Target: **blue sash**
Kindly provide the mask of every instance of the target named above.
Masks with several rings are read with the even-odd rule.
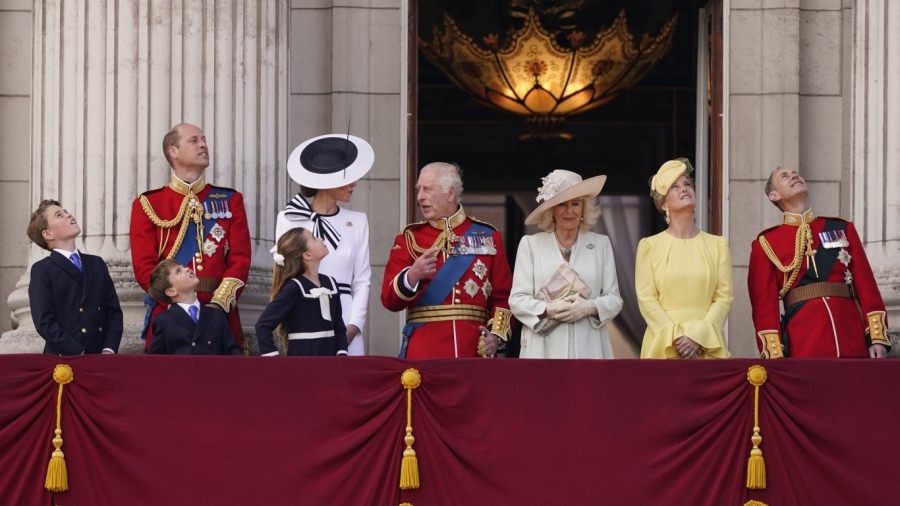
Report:
[[[173,258],[183,265],[189,265],[192,261],[195,255],[199,250],[199,246],[195,240],[183,240],[179,249]],[[211,191],[201,203],[211,201],[216,203],[229,201],[236,191],[230,189],[211,186]],[[145,294],[144,303],[146,309],[141,336],[142,340],[146,340],[152,312],[158,303],[149,294]],[[211,217],[208,220],[204,214],[202,222],[203,228],[207,235],[217,222],[218,220]],[[191,220],[188,225],[185,235],[185,239],[196,237],[197,231],[196,223]]]
[[[443,302],[456,284],[475,259],[475,254],[455,255],[448,257],[440,269],[434,276],[423,294],[414,307],[421,307],[437,305]],[[424,324],[424,322],[406,323],[403,330],[403,338],[399,358],[406,358],[406,354],[410,337],[416,329]],[[476,222],[472,224],[462,236],[476,236],[488,234],[492,234],[493,230]]]
[[[174,258],[183,265],[189,265],[195,254],[199,251],[199,247],[194,240],[184,240]],[[234,193],[234,190],[216,187],[212,187],[211,191],[201,203],[209,201],[217,204],[220,202],[228,202]],[[202,221],[203,229],[207,235],[217,222],[217,219],[213,218],[206,219],[205,215]],[[196,237],[197,232],[195,223],[190,220],[184,239]]]

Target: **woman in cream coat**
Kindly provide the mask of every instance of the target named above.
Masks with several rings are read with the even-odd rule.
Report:
[[[596,199],[607,177],[599,176],[584,180],[578,174],[557,169],[543,179],[537,200],[543,203],[525,220],[525,224],[536,224],[543,232],[523,237],[518,248],[509,303],[512,313],[523,323],[520,358],[613,358],[606,325],[623,308],[618,286],[612,249],[608,237],[588,231],[601,215]],[[590,291],[586,298],[579,294],[548,302],[538,297],[539,291],[562,265],[574,270]]]
[[[665,231],[639,241],[636,261],[635,282],[640,310],[647,324],[641,351],[641,358],[726,358],[730,356],[724,337],[723,328],[733,301],[733,289],[731,255],[725,238],[700,231],[694,223],[695,195],[692,181],[688,176],[693,170],[688,160],[682,158],[665,162],[651,181],[651,195],[658,209],[665,214],[668,227]]]

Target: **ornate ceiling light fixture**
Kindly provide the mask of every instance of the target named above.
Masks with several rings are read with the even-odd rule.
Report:
[[[471,95],[480,103],[524,116],[529,133],[519,139],[562,137],[571,140],[572,135],[561,131],[566,116],[581,113],[608,103],[626,89],[636,84],[670,48],[678,15],[668,20],[654,39],[645,33],[639,45],[634,46],[623,9],[610,28],[599,32],[592,43],[586,44],[584,32],[572,30],[564,35],[569,47],[561,46],[556,40],[563,30],[553,32],[545,29],[534,9],[529,9],[522,27],[511,33],[504,47],[500,48],[498,34],[483,36],[484,48],[477,45],[472,38],[461,31],[451,17],[445,13],[443,32],[435,25],[431,42],[419,38],[419,46],[426,58],[444,72],[453,84]]]

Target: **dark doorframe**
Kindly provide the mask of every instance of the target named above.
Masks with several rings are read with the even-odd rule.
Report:
[[[710,148],[709,178],[710,186],[710,232],[721,236],[723,228],[723,151],[724,91],[724,64],[723,43],[724,39],[723,12],[723,0],[710,0],[709,4],[710,18],[710,60],[709,65],[711,77]]]
[[[407,161],[406,178],[407,183],[406,208],[406,223],[413,223],[415,214],[415,192],[409,190],[417,179],[418,171],[418,38],[418,0],[408,0],[408,48],[407,53],[408,63],[407,86],[407,150],[406,157]]]

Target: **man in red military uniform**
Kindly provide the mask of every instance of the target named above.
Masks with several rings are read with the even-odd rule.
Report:
[[[181,124],[172,128],[163,141],[163,151],[175,173],[167,186],[145,192],[134,201],[131,214],[130,237],[133,267],[136,280],[144,291],[148,291],[150,274],[162,259],[173,258],[195,271],[200,282],[196,292],[200,302],[224,311],[236,342],[242,346],[243,339],[237,301],[248,278],[251,252],[248,224],[241,194],[233,189],[214,186],[205,181],[204,172],[209,163],[209,152],[205,137],[199,126]],[[152,335],[152,318],[167,308],[165,303],[148,298],[144,299],[148,309],[143,336],[149,349]]]
[[[426,221],[407,226],[395,239],[386,268],[381,297],[384,307],[392,311],[408,310],[401,353],[404,358],[491,357],[504,347],[510,333],[510,313],[508,303],[512,277],[500,233],[491,226],[468,217],[458,200],[462,190],[461,170],[456,165],[438,162],[427,165],[422,169],[416,187],[418,202]]]
[[[801,357],[884,357],[890,348],[890,342],[886,334],[886,310],[860,239],[852,223],[838,218],[816,217],[808,205],[808,190],[805,181],[796,170],[780,167],[771,174],[765,190],[768,197],[784,214],[783,224],[763,231],[752,244],[748,280],[748,286],[759,349],[764,358]],[[783,302],[784,314],[780,314],[779,299]]]

